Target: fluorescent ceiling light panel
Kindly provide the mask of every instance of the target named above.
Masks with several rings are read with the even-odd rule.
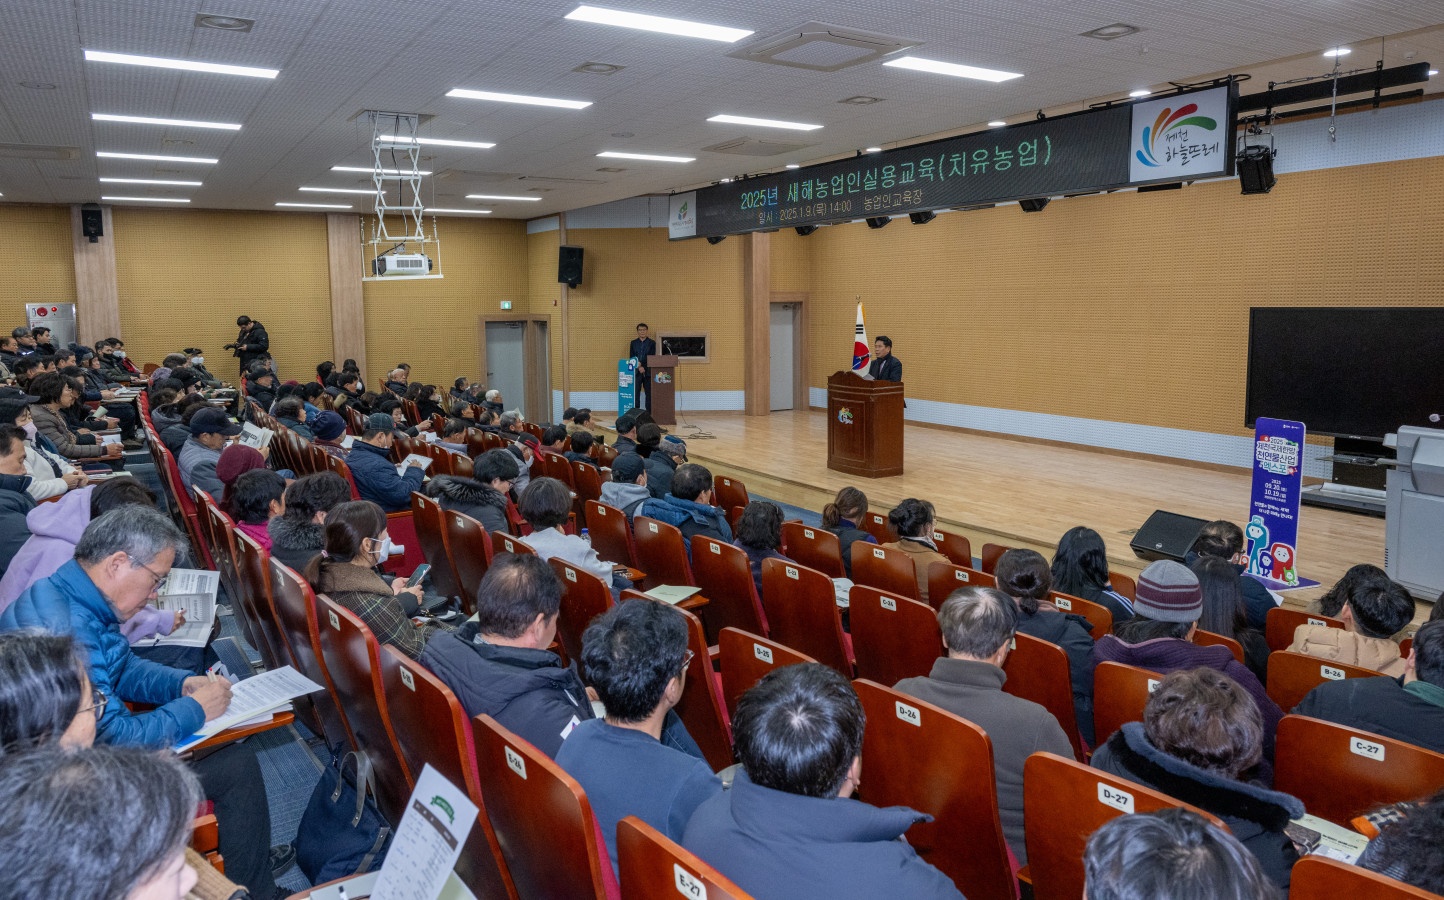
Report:
[[[203,164],[215,164],[219,161],[215,158],[210,158],[128,153],[98,151],[96,155],[101,158],[164,162]]]
[[[409,177],[414,174],[418,174],[424,176],[429,176],[433,172],[426,170],[419,170],[415,173],[408,171],[404,172],[394,169],[383,169],[382,174],[386,176],[395,177]],[[371,167],[332,166],[330,171],[345,172],[350,172],[368,174],[374,174],[376,170]]]
[[[790,163],[785,165],[785,169],[799,169],[801,165],[794,163]]]
[[[1002,120],[992,120],[987,122],[987,126],[991,128],[1002,127],[1006,126],[1006,122]]]
[[[479,194],[468,194],[465,199],[474,199],[504,201],[515,201],[538,202],[543,198],[534,196],[499,195]]]
[[[1150,96],[1153,91],[1146,89],[1137,89],[1130,92],[1129,95],[1132,98],[1140,98]]]
[[[720,114],[710,117],[707,121],[712,122],[805,131],[818,130],[824,126],[811,124],[724,114]]]
[[[882,65],[925,72],[986,81],[996,83],[1022,77],[1022,73],[1007,72],[910,56],[887,61]]]
[[[732,43],[754,33],[750,30],[731,28],[704,23],[584,5],[580,5],[565,17],[570,20],[596,23],[689,37]]]
[[[147,124],[178,127],[185,127],[237,131],[241,129],[241,124],[150,117],[92,113],[91,118],[95,121],[99,121],[138,124]]]
[[[114,196],[110,196],[102,195],[101,200],[120,202],[148,202],[171,203],[189,203],[190,199],[182,198],[144,197]]]
[[[92,50],[84,50],[84,58],[88,61],[105,62],[209,73],[273,79],[279,74],[279,70],[176,59],[134,55]]]
[[[597,153],[597,157],[678,163],[688,163],[696,160],[692,157],[685,157],[661,155],[608,151]]]
[[[415,143],[419,145],[426,145],[486,149],[491,149],[497,145],[493,142],[479,142],[430,138],[416,138]],[[383,140],[390,143],[409,144],[413,142],[413,138],[402,136],[384,138]]]
[[[297,189],[303,192],[348,194],[374,195],[377,191],[373,188],[369,189],[349,188],[330,188],[324,187],[302,186]]]
[[[276,202],[274,206],[282,207],[318,208],[323,209],[352,209],[351,205],[347,204],[330,204],[312,203],[290,202]]]
[[[1345,56],[1351,53],[1351,48],[1345,47],[1338,47],[1324,51],[1323,55],[1327,57],[1340,57]]]
[[[175,186],[200,187],[203,183],[198,181],[148,179],[102,177],[97,180],[102,183],[137,184]]]
[[[425,208],[424,213],[455,214],[491,214],[492,210],[480,209],[442,208]]]
[[[539,106],[579,110],[592,106],[592,101],[579,101],[467,89],[455,88],[448,92],[446,96],[452,97]]]

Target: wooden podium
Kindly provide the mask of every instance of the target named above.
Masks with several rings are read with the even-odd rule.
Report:
[[[647,357],[644,364],[647,370],[647,391],[653,418],[660,425],[675,425],[675,373],[678,357],[674,355],[654,355]]]
[[[828,468],[850,474],[872,478],[903,475],[903,427],[904,385],[900,382],[866,380],[847,371],[839,371],[828,378]]]

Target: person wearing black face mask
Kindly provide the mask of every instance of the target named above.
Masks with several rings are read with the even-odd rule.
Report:
[[[414,625],[409,618],[423,594],[420,586],[408,588],[404,578],[395,578],[390,584],[374,569],[392,555],[400,555],[405,549],[391,543],[386,527],[386,514],[374,503],[364,500],[343,503],[331,510],[326,519],[322,554],[310,563],[303,575],[318,593],[323,593],[361,618],[380,643],[391,645],[418,662],[429,638],[451,629],[439,624]]]
[[[122,357],[116,356],[116,347],[103,340],[95,344],[95,351],[100,360],[100,374],[107,382],[122,384],[127,384],[131,379],[131,374],[122,365]]]

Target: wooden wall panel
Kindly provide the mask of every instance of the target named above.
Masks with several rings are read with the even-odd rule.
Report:
[[[110,207],[101,207],[102,235],[94,242],[82,232],[82,207],[74,204],[70,209],[70,230],[72,239],[77,343],[90,346],[107,337],[122,337],[119,311],[113,213]]]
[[[364,262],[359,239],[359,217],[352,214],[326,214],[329,295],[332,332],[331,359],[339,367],[346,358],[355,359],[363,373],[368,372],[363,286]]]

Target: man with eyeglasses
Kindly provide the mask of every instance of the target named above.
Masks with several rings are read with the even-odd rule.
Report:
[[[97,743],[167,749],[225,712],[231,699],[229,682],[162,665],[134,655],[120,627],[159,593],[187,540],[165,514],[153,509],[130,505],[104,513],[87,526],[75,548],[75,556],[52,575],[33,584],[0,616],[0,631],[34,628],[73,636],[85,661],[91,685],[109,702],[98,701]],[[215,803],[220,845],[229,878],[249,888],[253,898],[272,898],[276,893],[270,844],[269,809],[255,753],[245,744],[230,744],[192,763],[209,799]],[[132,713],[123,701],[154,705],[149,712]]]
[[[679,610],[655,601],[632,598],[594,619],[583,634],[583,671],[605,708],[605,717],[579,723],[556,754],[556,762],[582,785],[587,794],[616,870],[616,823],[633,814],[679,843],[691,814],[702,802],[722,791],[722,784],[705,760],[663,743],[665,721],[682,696],[692,652],[687,648],[687,623]]]

